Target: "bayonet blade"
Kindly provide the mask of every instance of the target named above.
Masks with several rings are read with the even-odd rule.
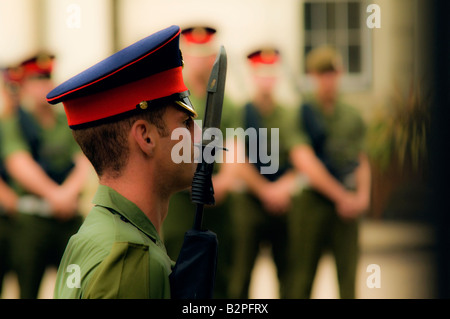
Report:
[[[224,96],[227,67],[227,55],[224,46],[221,46],[213,66],[208,83],[207,90],[207,96],[205,112],[203,123],[203,132],[210,128],[220,128]],[[202,143],[203,145],[207,144],[211,141],[203,139]]]

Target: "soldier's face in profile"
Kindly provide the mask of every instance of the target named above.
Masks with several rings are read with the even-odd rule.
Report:
[[[169,183],[171,190],[176,191],[184,189],[190,186],[197,166],[194,160],[194,143],[198,143],[202,141],[195,141],[194,138],[201,137],[201,129],[194,121],[191,114],[184,110],[178,106],[172,105],[167,108],[163,118],[169,135],[160,138],[160,147],[157,161],[161,173],[166,177],[164,183]],[[177,129],[185,130],[187,138],[189,138],[191,147],[186,149],[191,152],[189,155],[191,159],[190,161],[175,163],[172,158],[172,150],[176,144],[181,141],[177,139],[172,139],[172,132]]]

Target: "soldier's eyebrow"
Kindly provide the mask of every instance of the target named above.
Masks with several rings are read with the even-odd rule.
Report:
[[[192,113],[191,115],[188,111],[182,110],[178,110],[180,111],[179,113],[179,117],[183,122],[189,119],[193,119]]]
[[[190,124],[193,123],[193,119],[192,115],[188,114],[185,114],[187,115],[183,117],[183,121],[182,122],[188,126],[192,125]]]

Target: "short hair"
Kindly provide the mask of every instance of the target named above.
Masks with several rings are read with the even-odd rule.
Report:
[[[127,116],[118,120],[80,129],[72,130],[73,137],[79,145],[81,149],[93,166],[98,176],[101,177],[107,170],[113,178],[117,178],[122,174],[122,170],[129,158],[128,135],[131,128],[136,121],[140,119],[146,120],[157,128],[158,132],[161,136],[168,136],[169,133],[163,119],[165,113],[167,108],[170,103],[156,103],[147,109]]]

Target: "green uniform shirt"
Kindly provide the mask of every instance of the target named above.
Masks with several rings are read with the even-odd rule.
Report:
[[[259,161],[261,156],[267,156],[276,155],[273,153],[272,147],[277,147],[278,151],[278,156],[273,156],[272,160],[278,161],[279,172],[274,175],[278,176],[273,178],[266,176],[270,179],[278,178],[283,172],[283,171],[291,167],[289,153],[292,147],[302,142],[303,141],[298,129],[294,110],[281,105],[276,105],[270,113],[271,114],[261,114],[254,105],[249,106],[255,111],[252,114],[258,117],[257,119],[249,119],[246,115],[246,105],[240,109],[238,118],[239,120],[238,127],[241,127],[245,130],[252,128],[255,123],[258,127],[254,127],[257,131],[256,133],[261,137],[261,129],[267,129],[267,135],[264,142],[267,146],[267,150],[262,150],[260,141],[257,149]],[[272,135],[275,131],[273,130],[278,130],[278,140],[274,139],[272,143]],[[250,151],[251,146],[247,145],[247,151]],[[271,163],[261,165],[264,166],[269,166]],[[249,143],[253,143],[252,142],[249,137]],[[261,154],[261,152],[265,153],[267,154]]]
[[[323,112],[323,108],[313,96],[311,96],[304,100],[311,105],[314,111],[324,126],[326,137],[324,148],[324,152],[328,158],[332,161],[336,168],[343,171],[353,163],[358,162],[359,153],[364,150],[364,145],[366,129],[364,121],[358,111],[353,107],[338,100],[334,107],[334,111],[329,114]],[[303,142],[311,145],[311,140],[308,138],[300,120],[299,120],[301,133],[304,138]]]
[[[170,290],[169,275],[174,264],[167,255],[166,250],[154,226],[144,213],[133,203],[109,187],[100,185],[93,200],[94,206],[77,233],[70,240],[63,257],[58,271],[54,294],[54,298],[106,298],[111,299],[118,298],[122,299],[129,298],[137,299],[154,298],[170,298]]]
[[[35,119],[32,114],[28,115],[31,121],[36,130],[35,134],[39,136],[40,145],[39,150],[40,164],[47,173],[51,176],[51,172],[63,178],[69,172],[73,165],[73,160],[76,153],[81,152],[80,148],[73,138],[71,131],[67,124],[67,120],[65,114],[57,112],[55,125],[49,128],[42,128]],[[1,148],[0,153],[4,159],[16,152],[23,151],[31,153],[31,147],[26,139],[17,116],[4,118],[1,123]],[[15,182],[12,187],[21,195],[28,192]]]

